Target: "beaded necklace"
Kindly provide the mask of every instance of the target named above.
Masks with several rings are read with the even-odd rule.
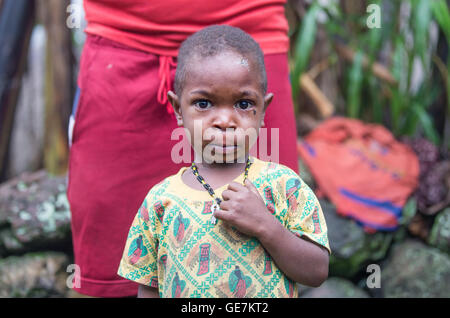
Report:
[[[194,162],[192,162],[191,166],[191,170],[198,180],[208,192],[214,200],[211,209],[213,214],[211,218],[211,222],[213,225],[216,224],[217,220],[214,216],[214,212],[218,209],[219,209],[219,206],[222,201],[221,199],[217,197],[214,191],[210,185],[205,181],[203,177],[199,174],[198,169]],[[252,163],[249,157],[247,160],[245,169],[244,174],[244,183],[248,176],[249,169]]]

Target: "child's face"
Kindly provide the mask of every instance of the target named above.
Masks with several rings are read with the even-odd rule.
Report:
[[[272,99],[273,94],[264,95],[262,88],[260,74],[254,60],[243,56],[235,52],[227,51],[214,56],[205,58],[195,57],[190,61],[186,75],[181,96],[177,96],[173,92],[169,92],[168,97],[173,106],[179,125],[183,125],[189,132],[190,142],[197,154],[201,150],[203,159],[207,162],[235,162],[239,159],[245,158],[259,133],[260,127],[264,125],[263,121],[266,109]],[[201,130],[201,141],[197,140]]]

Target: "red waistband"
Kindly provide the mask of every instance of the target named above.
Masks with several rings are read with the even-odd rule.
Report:
[[[159,68],[158,74],[160,82],[158,89],[157,96],[157,102],[166,107],[167,113],[172,114],[174,113],[173,109],[171,105],[168,100],[167,95],[168,91],[172,89],[171,73],[172,69],[175,69],[177,65],[175,57],[169,56],[159,55],[147,52],[134,48],[125,45],[110,39],[101,36],[88,34],[87,37],[87,42],[104,47],[107,47],[119,49],[150,56],[155,56],[153,57],[158,58]]]

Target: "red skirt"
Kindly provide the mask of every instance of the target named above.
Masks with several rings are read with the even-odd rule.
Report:
[[[174,163],[171,157],[172,148],[181,141],[171,139],[172,131],[178,127],[174,115],[170,111],[165,95],[172,84],[176,68],[175,64],[156,55],[133,49],[101,37],[89,35],[83,49],[78,80],[79,92],[75,101],[73,115],[74,124],[71,129],[68,194],[72,216],[72,233],[75,263],[80,267],[79,276],[75,278],[75,290],[83,294],[100,297],[120,297],[137,295],[138,284],[121,278],[116,274],[131,223],[144,198],[153,185],[178,171],[186,162]],[[298,172],[298,157],[296,149],[296,130],[286,54],[272,54],[265,57],[268,80],[268,91],[274,93],[274,99],[266,112],[265,123],[269,133],[271,128],[279,128],[278,141],[279,161]]]

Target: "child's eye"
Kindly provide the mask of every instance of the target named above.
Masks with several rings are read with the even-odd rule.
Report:
[[[252,107],[253,105],[253,103],[249,101],[245,100],[243,100],[239,101],[236,105],[236,107],[237,107],[243,110],[246,110]]]
[[[206,109],[210,107],[211,107],[211,103],[207,100],[198,100],[194,102],[194,106],[195,106],[201,109]]]

